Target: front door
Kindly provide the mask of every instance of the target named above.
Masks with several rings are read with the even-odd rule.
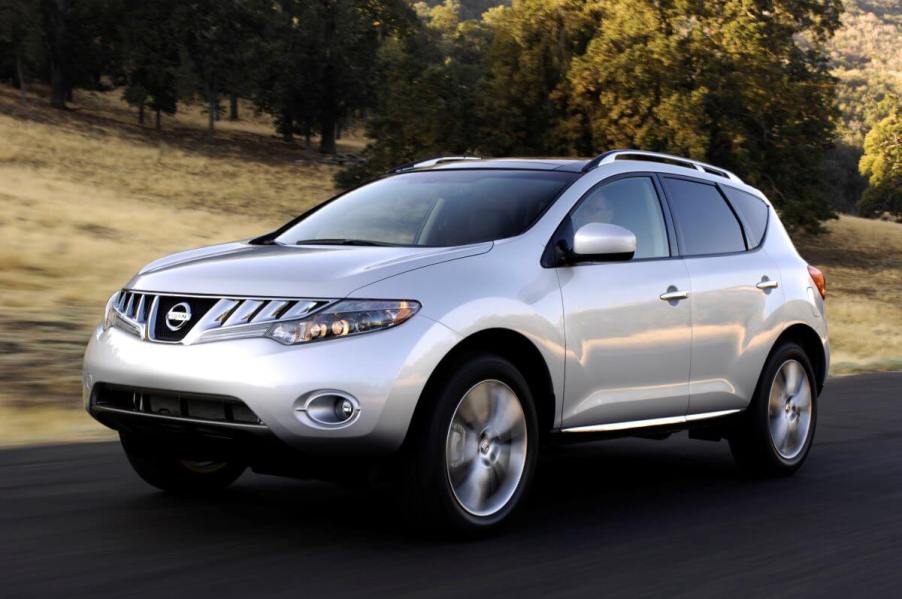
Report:
[[[637,251],[632,261],[579,264],[558,268],[564,310],[566,341],[566,373],[562,428],[598,427],[612,428],[640,420],[682,418],[688,409],[691,338],[690,278],[683,260],[677,257],[654,179],[650,176],[631,176],[602,183],[587,194],[570,215],[572,230],[591,222],[612,223],[629,229],[637,236]]]

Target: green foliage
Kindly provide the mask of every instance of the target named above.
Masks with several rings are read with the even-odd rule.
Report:
[[[456,12],[460,19],[471,20],[477,20],[488,10],[500,5],[509,5],[511,0],[456,0],[452,3],[457,6]],[[423,9],[428,10],[434,7],[451,4],[445,0],[427,0],[416,4],[422,5]]]
[[[123,93],[124,99],[132,105],[142,108],[146,105],[152,110],[173,115],[177,109],[179,68],[181,59],[180,50],[184,33],[181,22],[176,18],[178,0],[156,0],[150,3],[139,0],[125,0],[122,20],[118,33],[120,64],[125,73],[127,84]]]
[[[508,7],[495,9],[484,16],[492,34],[492,41],[487,52],[485,75],[479,86],[479,105],[482,124],[478,146],[488,154],[530,154],[535,155],[588,153],[585,130],[579,123],[567,121],[568,100],[574,93],[570,76],[573,62],[583,56],[587,45],[598,30],[600,15],[596,2],[581,0],[521,0]]]
[[[0,75],[15,81],[24,92],[26,78],[37,69],[43,57],[40,33],[40,14],[38,5],[31,0],[0,0]]]
[[[833,139],[833,87],[822,45],[839,25],[839,1],[824,3],[785,1],[768,3],[767,8],[733,0],[706,2],[600,2],[602,25],[583,55],[577,58],[569,74],[573,93],[569,104],[577,122],[570,130],[588,129],[592,148],[636,147],[673,152],[711,161],[736,171],[770,196],[790,227],[817,231],[822,220],[831,216],[830,206],[824,201],[817,166]],[[575,138],[574,145],[581,151],[589,150]]]
[[[336,127],[355,113],[371,105],[376,73],[377,54],[383,39],[390,37],[407,20],[412,20],[413,14],[409,7],[399,0],[384,0],[380,2],[365,0],[279,0],[268,16],[268,27],[265,41],[269,62],[262,79],[257,96],[258,105],[273,112],[276,130],[289,141],[296,132],[309,136],[315,124],[320,131],[320,151],[334,154]]]
[[[249,60],[252,55],[247,46],[256,40],[257,14],[253,0],[195,0],[179,3],[173,17],[184,29],[182,60],[184,64],[182,72],[189,73],[207,103],[208,117],[208,140],[212,142],[216,117],[219,110],[219,100],[221,95],[234,89],[249,73],[253,66]]]
[[[257,106],[273,115],[275,130],[287,141],[291,141],[295,133],[303,133],[309,138],[315,123],[317,102],[315,94],[316,68],[313,28],[316,24],[312,4],[295,0],[281,0],[265,20],[264,29],[255,96]]]
[[[868,178],[868,187],[865,191],[858,207],[865,216],[878,216],[885,212],[902,217],[902,103],[898,98],[887,97],[878,108],[887,115],[875,125],[865,137],[864,152],[859,165],[861,174]]]
[[[863,153],[861,146],[839,139],[833,147],[827,151],[819,169],[821,173],[825,189],[824,198],[835,211],[845,213],[857,212],[857,204],[867,185],[866,179],[859,174],[858,165]]]
[[[65,108],[65,104],[75,86],[95,89],[101,88],[101,75],[113,71],[115,56],[113,45],[117,18],[119,14],[119,0],[40,0],[39,9],[41,17],[39,34],[46,49],[46,66],[51,86],[51,104],[58,108]]]
[[[459,4],[453,0],[448,1],[431,9],[422,4],[418,6],[422,20],[411,22],[384,41],[379,51],[375,88],[377,92],[373,109],[367,121],[367,135],[376,141],[366,149],[366,165],[353,167],[338,176],[337,182],[341,187],[356,184],[396,165],[429,155],[449,152],[457,154],[471,153],[471,144],[479,136],[475,119],[477,98],[476,89],[483,71],[482,58],[487,39],[487,30],[481,23],[474,21],[461,21],[458,16]]]
[[[782,0],[761,4],[738,0],[696,1],[514,0],[510,6],[489,10],[478,23],[448,17],[461,9],[454,1],[422,11],[427,26],[420,45],[439,50],[426,53],[415,42],[400,40],[386,45],[382,65],[384,70],[377,122],[368,132],[375,141],[366,152],[372,164],[381,167],[432,153],[469,151],[489,155],[591,155],[614,147],[633,147],[674,152],[708,160],[736,171],[770,195],[789,227],[816,231],[833,210],[824,198],[820,164],[834,137],[834,82],[830,75],[824,45],[839,25],[840,1]],[[479,32],[476,41],[464,33]]]
[[[864,139],[871,127],[882,118],[877,109],[880,103],[887,95],[902,95],[902,4],[897,0],[845,0],[846,12],[843,17],[843,25],[829,43],[832,72],[837,78],[837,106],[840,112],[838,124],[839,144],[836,151],[831,151],[824,165],[828,178],[828,193],[839,210],[855,211],[862,192],[867,186],[866,179],[859,174],[858,165]],[[842,148],[853,149],[857,156]]]

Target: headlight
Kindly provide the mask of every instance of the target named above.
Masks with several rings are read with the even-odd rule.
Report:
[[[279,322],[271,326],[265,336],[287,345],[298,344],[343,337],[387,329],[401,324],[410,318],[419,310],[420,306],[418,302],[406,300],[343,300],[322,311],[303,319],[286,322]]]

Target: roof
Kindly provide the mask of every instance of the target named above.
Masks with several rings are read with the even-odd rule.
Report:
[[[603,153],[590,160],[580,159],[545,158],[508,158],[486,159],[471,155],[439,156],[424,160],[408,163],[395,168],[392,173],[407,172],[417,170],[503,169],[557,171],[580,173],[588,172],[600,166],[612,163],[617,160],[625,160],[662,163],[690,170],[697,174],[711,175],[729,180],[734,183],[744,185],[743,181],[735,174],[723,168],[689,158],[657,152],[627,149],[619,149]]]
[[[549,171],[554,170],[577,173],[581,171],[588,160],[581,159],[512,158],[484,159],[477,160],[470,158],[458,157],[436,161],[427,161],[408,166],[399,170],[428,169],[432,170],[451,169],[502,169],[535,170]]]

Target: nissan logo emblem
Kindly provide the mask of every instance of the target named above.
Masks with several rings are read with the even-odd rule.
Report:
[[[172,331],[177,331],[184,327],[192,317],[190,306],[185,302],[181,302],[172,307],[167,313],[165,319],[166,326]]]

